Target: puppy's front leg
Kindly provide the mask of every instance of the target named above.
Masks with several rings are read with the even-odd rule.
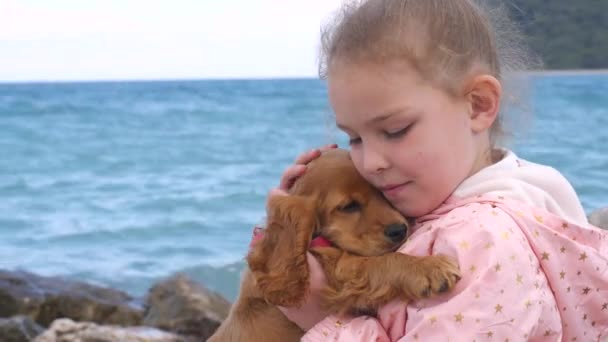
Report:
[[[268,205],[268,220],[263,239],[253,247],[247,258],[248,263],[261,297],[271,304],[283,306],[294,306],[300,304],[304,298],[308,287],[309,272],[307,263],[306,254],[314,230],[317,224],[315,202],[308,198],[300,196],[283,196],[271,198]]]
[[[395,299],[406,301],[445,292],[452,288],[460,278],[458,267],[449,258],[442,256],[417,257],[399,253],[390,253],[380,256],[367,257],[357,256],[336,249],[321,248],[312,250],[325,269],[329,285],[323,295],[329,312],[343,314],[348,313],[352,314],[374,312],[380,307]]]

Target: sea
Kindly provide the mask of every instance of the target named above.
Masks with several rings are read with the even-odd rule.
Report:
[[[345,136],[335,129],[324,82],[316,79],[270,79],[266,80],[214,80],[0,83],[0,270],[23,270],[49,276],[59,276],[117,288],[142,297],[153,283],[178,272],[184,273],[231,300],[235,298],[253,226],[263,220],[267,191],[278,184],[281,173],[302,151],[333,142],[347,148]],[[523,158],[555,167],[572,183],[588,213],[608,204],[608,73],[586,73],[529,75],[525,89],[526,105],[512,109],[510,147]]]

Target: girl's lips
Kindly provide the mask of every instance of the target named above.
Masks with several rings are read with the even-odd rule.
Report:
[[[401,190],[411,183],[411,181],[410,181],[400,184],[393,184],[383,187],[380,188],[382,192],[385,196],[390,198],[392,197],[396,197]]]

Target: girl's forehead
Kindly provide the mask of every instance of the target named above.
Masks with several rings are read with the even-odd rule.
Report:
[[[336,63],[329,71],[327,75],[327,81],[329,88],[330,97],[334,91],[340,91],[341,89],[371,91],[384,91],[398,88],[422,86],[429,83],[416,69],[404,63],[397,61],[390,61],[382,64],[366,62],[353,63],[355,62]]]
[[[382,60],[354,59],[336,59],[328,69],[328,78],[333,74],[337,74],[350,73],[358,71],[378,73],[382,74],[405,73],[417,73],[416,69],[408,62],[406,60],[393,58],[393,59]]]

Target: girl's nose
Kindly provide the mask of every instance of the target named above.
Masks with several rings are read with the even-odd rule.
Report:
[[[365,172],[371,174],[378,173],[388,168],[388,162],[383,153],[380,149],[376,149],[371,147],[367,147],[369,148],[364,148],[363,155],[363,168]]]

